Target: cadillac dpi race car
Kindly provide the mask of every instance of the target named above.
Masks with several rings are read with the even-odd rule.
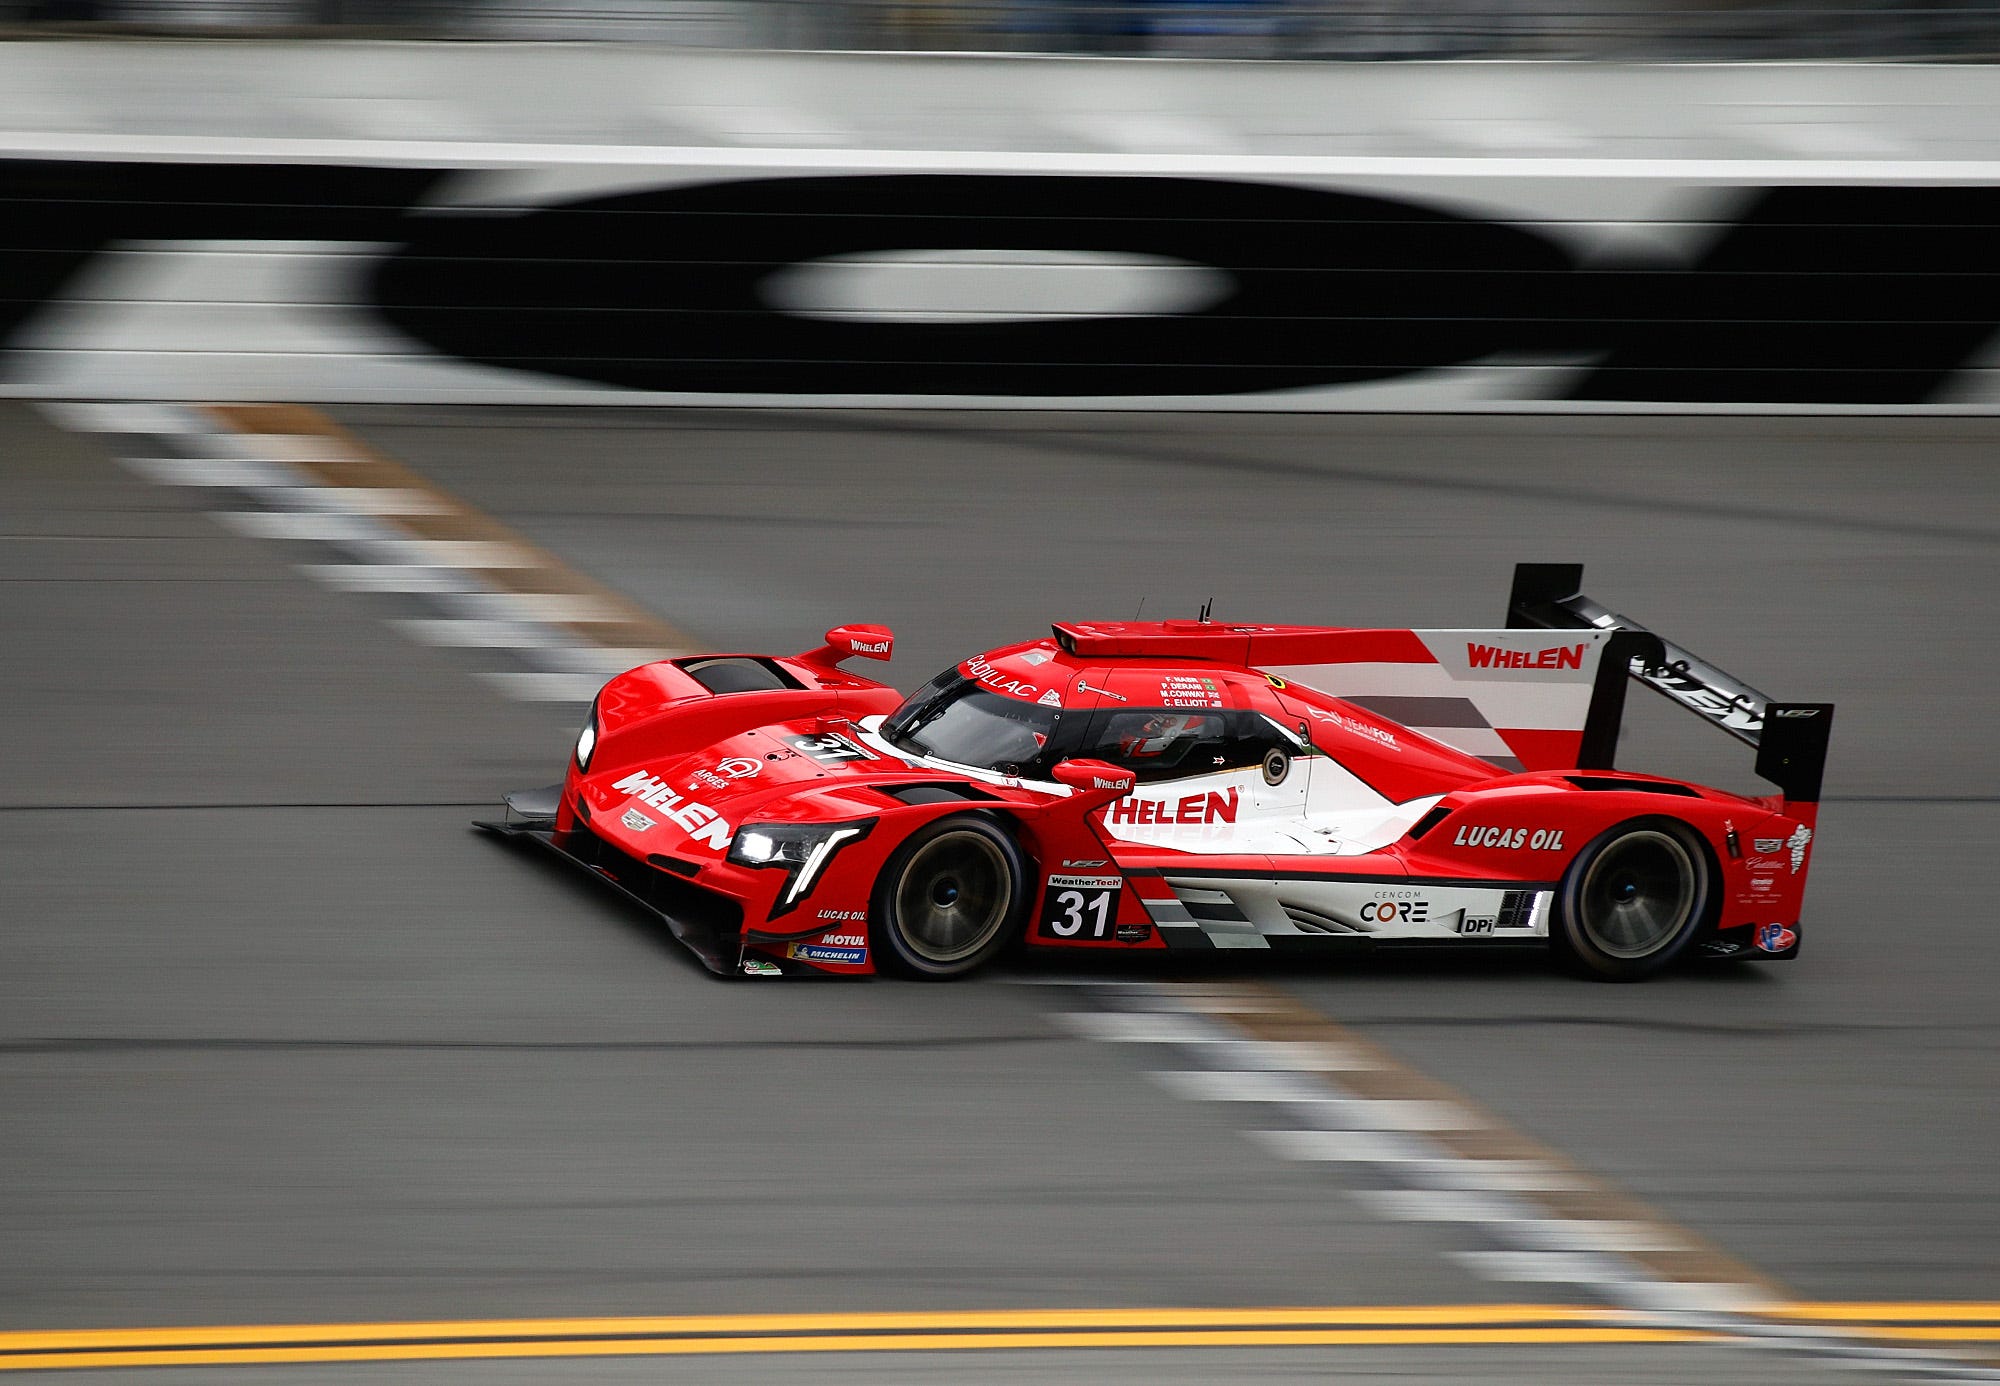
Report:
[[[561,784],[509,796],[506,820],[478,825],[581,865],[657,915],[717,974],[963,976],[1016,940],[1044,949],[1329,951],[1387,945],[1547,946],[1603,979],[1644,978],[1679,958],[1793,958],[1833,706],[1776,702],[1580,593],[1580,565],[1519,566],[1503,630],[1424,630],[1232,625],[1204,619],[1055,625],[1052,635],[969,657],[908,696],[839,666],[851,657],[888,659],[894,638],[881,626],[838,626],[821,647],[793,657],[722,653],[650,663],[609,681],[595,700]],[[1629,676],[1756,748],[1756,772],[1780,791],[1759,799],[1611,768]]]

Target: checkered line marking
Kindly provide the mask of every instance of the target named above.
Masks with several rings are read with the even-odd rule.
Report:
[[[1383,1219],[1456,1224],[1481,1243],[1453,1254],[1471,1272],[1487,1280],[1555,1286],[1622,1311],[1636,1323],[1708,1334],[1894,1379],[1933,1383],[2000,1383],[2000,1370],[1946,1352],[1869,1339],[1912,1338],[1890,1326],[1864,1327],[1786,1314],[1786,1296],[1766,1278],[1500,1122],[1497,1118],[1275,988],[1252,983],[1170,984],[1085,982],[1067,983],[1099,1008],[1059,1012],[1056,1022],[1091,1041],[1159,1047],[1175,1060],[1152,1076],[1186,1100],[1239,1104],[1253,1114],[1244,1134],[1279,1159],[1361,1173],[1381,1187],[1349,1188],[1348,1195]]]
[[[233,532],[285,546],[303,575],[337,590],[366,596],[386,607],[389,623],[410,639],[460,653],[477,677],[509,698],[536,703],[586,704],[609,677],[639,664],[693,652],[688,637],[365,444],[318,411],[291,405],[188,405],[161,403],[51,403],[44,406],[65,428],[101,436],[126,468],[153,483],[197,491],[217,501],[211,517]]]

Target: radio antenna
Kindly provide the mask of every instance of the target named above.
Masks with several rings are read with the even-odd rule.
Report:
[[[1198,620],[1203,623],[1208,623],[1213,604],[1214,598],[1211,596],[1203,605],[1198,616]]]
[[[1143,612],[1143,609],[1146,598],[1142,596],[1135,611],[1134,622],[1136,623]]]

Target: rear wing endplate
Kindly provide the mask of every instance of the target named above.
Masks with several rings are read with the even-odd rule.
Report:
[[[1779,702],[1625,616],[1609,610],[1581,592],[1582,564],[1517,564],[1505,619],[1509,629],[1604,630],[1613,633],[1600,665],[1578,767],[1611,769],[1623,713],[1626,674],[1757,749],[1756,774],[1778,786],[1788,802],[1818,802],[1834,707],[1830,704]]]

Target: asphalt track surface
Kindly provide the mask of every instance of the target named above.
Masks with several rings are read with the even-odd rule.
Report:
[[[1465,1271],[1446,1228],[1381,1221],[1341,1192],[1352,1176],[1280,1163],[1240,1136],[1241,1114],[1179,1101],[1144,1078],[1145,1056],[1069,1036],[1035,968],[957,986],[725,984],[597,893],[463,830],[499,791],[552,779],[572,730],[564,713],[497,698],[453,656],[403,639],[370,600],[313,587],[274,546],[225,534],[193,494],[150,486],[26,407],[5,407],[0,434],[0,1282],[0,1329],[711,1312],[1548,1301]],[[717,648],[804,649],[840,619],[893,624],[904,686],[973,649],[1035,633],[1054,617],[1186,614],[1211,595],[1222,618],[1453,626],[1495,623],[1516,558],[1583,560],[1592,592],[1777,695],[1840,703],[1802,960],[1606,988],[1527,963],[1388,962],[1273,979],[1808,1300],[2000,1299],[1996,975],[1984,867],[1996,837],[2000,423],[1981,421],[893,415],[375,409],[341,416],[374,445]],[[282,1381],[1188,1380],[1817,1381],[1825,1368],[1724,1346],[1226,1349],[271,1368]],[[1624,763],[1749,785],[1735,748],[1636,700]],[[194,1369],[137,1373],[144,1382],[215,1379]]]

